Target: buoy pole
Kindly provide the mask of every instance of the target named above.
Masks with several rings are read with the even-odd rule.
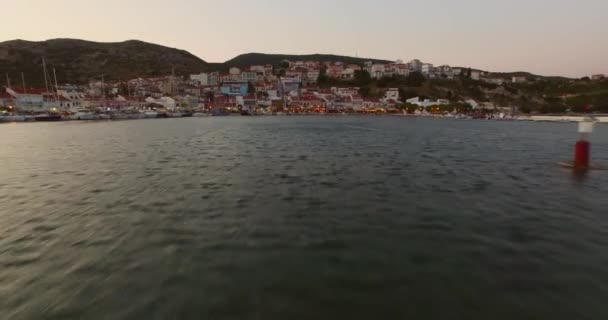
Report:
[[[593,121],[584,121],[579,123],[579,127],[578,130],[581,135],[575,146],[575,150],[574,169],[580,171],[584,171],[590,169],[590,152],[591,146],[588,140],[588,136],[593,130]]]

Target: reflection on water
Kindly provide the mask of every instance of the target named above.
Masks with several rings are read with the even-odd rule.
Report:
[[[576,138],[576,126],[566,124],[357,117],[218,118],[84,123],[39,123],[0,126],[3,141],[0,174],[0,312],[5,319],[365,319],[425,318],[446,319],[608,319],[608,221],[607,172],[590,172],[582,179],[555,164],[569,158]],[[608,162],[608,128],[600,126],[592,138],[594,161]]]

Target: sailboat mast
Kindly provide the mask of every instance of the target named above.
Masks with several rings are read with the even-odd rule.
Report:
[[[59,90],[58,89],[58,84],[57,80],[56,71],[54,67],[53,69],[54,78],[55,86],[55,91]]]
[[[44,74],[45,88],[47,93],[49,92],[48,79],[48,74],[47,72],[45,58],[42,58],[43,70]]]
[[[54,67],[53,66],[53,71],[55,86],[54,94],[55,96],[55,100],[58,100],[58,84],[57,80],[56,71]]]
[[[21,73],[22,83],[24,95],[26,96],[26,101],[30,99],[27,99],[27,91],[25,81],[24,73],[22,71]]]
[[[24,94],[27,94],[27,91],[25,81],[24,73],[22,72],[21,71],[22,84],[24,92]]]

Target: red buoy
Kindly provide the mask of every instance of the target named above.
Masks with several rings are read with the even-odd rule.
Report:
[[[580,140],[576,143],[575,152],[574,169],[579,170],[585,170],[589,169],[590,155],[590,145],[589,141],[585,140]]]

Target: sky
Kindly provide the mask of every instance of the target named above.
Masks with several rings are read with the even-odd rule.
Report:
[[[186,50],[209,62],[223,62],[243,53],[254,52],[296,54],[323,53],[406,61],[416,58],[437,65],[444,64],[502,72],[527,71],[538,74],[577,77],[608,72],[608,0],[404,0],[229,0],[103,0],[0,0],[0,41],[19,39],[37,41],[55,38],[74,38],[106,42],[115,42],[136,39]]]

